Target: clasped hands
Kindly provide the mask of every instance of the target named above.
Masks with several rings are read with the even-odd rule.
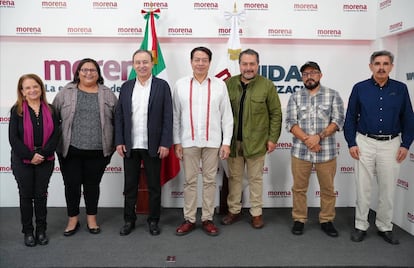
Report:
[[[40,155],[39,153],[35,153],[32,159],[31,160],[31,164],[35,165],[39,165],[40,164],[45,160],[44,156]]]
[[[319,135],[315,134],[316,135],[309,135],[305,137],[303,142],[304,142],[307,147],[308,147],[309,151],[314,152],[319,152],[321,149],[320,143],[321,139]]]

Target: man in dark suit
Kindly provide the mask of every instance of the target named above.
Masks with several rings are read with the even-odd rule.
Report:
[[[161,159],[167,157],[172,143],[172,127],[173,117],[171,91],[167,82],[152,75],[152,68],[154,64],[152,55],[149,51],[139,49],[133,55],[133,67],[137,74],[137,78],[125,82],[121,87],[118,103],[115,114],[115,143],[118,154],[123,157],[124,165],[124,219],[125,223],[120,232],[121,237],[127,235],[135,228],[136,215],[135,208],[138,191],[138,183],[141,167],[141,161],[143,161],[148,184],[149,196],[149,214],[148,219],[149,231],[151,235],[159,235],[161,230],[158,225],[161,205],[161,190],[160,179]]]

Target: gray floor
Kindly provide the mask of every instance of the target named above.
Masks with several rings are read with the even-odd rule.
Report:
[[[89,234],[86,229],[84,210],[82,210],[81,230],[72,237],[64,237],[62,233],[66,223],[66,208],[49,208],[48,220],[49,224],[48,231],[50,242],[47,246],[26,247],[23,243],[23,236],[20,232],[19,213],[18,208],[0,208],[0,267],[289,267],[414,267],[414,236],[395,226],[395,232],[402,244],[395,246],[387,244],[376,233],[376,227],[371,227],[365,241],[358,244],[349,240],[353,218],[354,208],[337,208],[336,226],[341,235],[337,238],[330,238],[321,231],[317,220],[318,208],[311,208],[309,214],[309,221],[305,226],[305,233],[301,236],[295,236],[290,233],[291,221],[289,208],[264,209],[265,228],[257,230],[250,227],[248,213],[244,211],[243,219],[232,226],[220,226],[221,234],[216,237],[209,237],[198,227],[194,232],[182,237],[175,236],[175,229],[182,221],[182,209],[163,209],[161,222],[162,232],[160,236],[154,237],[149,234],[144,215],[139,215],[136,228],[129,236],[121,237],[119,233],[122,222],[122,208],[100,208],[99,213],[99,220],[102,230],[101,234],[95,235]],[[175,262],[168,262],[169,256],[175,257]],[[215,222],[219,222],[220,216],[216,216]]]

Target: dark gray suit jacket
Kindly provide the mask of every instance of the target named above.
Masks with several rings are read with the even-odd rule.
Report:
[[[148,152],[151,157],[156,157],[159,146],[170,148],[172,144],[172,132],[173,116],[171,90],[167,82],[154,76],[152,76],[151,89],[149,98],[147,127],[148,133]],[[132,94],[136,79],[126,81],[121,87],[119,98],[115,113],[115,146],[122,145],[126,145],[126,156],[130,158],[130,154],[132,147],[132,139],[131,135],[132,127]]]

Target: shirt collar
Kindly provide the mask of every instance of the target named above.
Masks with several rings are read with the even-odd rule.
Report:
[[[372,76],[371,75],[371,80],[373,84],[374,85],[378,87],[380,87],[379,83],[375,81],[374,77]],[[386,83],[385,82],[384,86],[382,86],[383,88],[388,86],[390,79],[388,76]]]
[[[141,83],[138,78],[137,76],[136,79],[136,85],[138,85],[142,87],[148,87],[150,84],[152,80],[153,76],[151,74],[150,77],[145,81],[143,85]]]

